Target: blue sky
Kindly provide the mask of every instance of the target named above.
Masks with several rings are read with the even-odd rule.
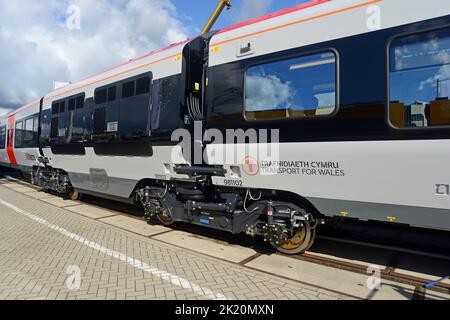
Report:
[[[217,23],[216,28],[221,28],[269,13],[288,8],[302,3],[309,2],[309,0],[252,0],[248,1],[240,0],[233,0],[233,8],[229,11],[225,11]],[[190,1],[186,0],[173,0],[172,2],[176,7],[181,19],[187,24],[193,26],[198,29],[201,29],[213,11],[219,0],[194,0]]]
[[[52,91],[54,81],[63,82],[70,82],[155,50],[196,35],[200,32],[219,0],[33,0],[0,0],[0,83],[0,116],[11,110],[38,99]],[[213,29],[218,29],[309,1],[301,0],[233,0],[233,8],[229,11],[225,11]],[[74,29],[67,26],[70,19],[70,8],[76,5],[80,10],[81,17],[80,28]]]

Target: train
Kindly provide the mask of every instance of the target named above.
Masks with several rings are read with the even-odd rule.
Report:
[[[21,171],[43,190],[75,200],[85,194],[141,206],[148,222],[168,225],[183,222],[232,233],[259,237],[283,254],[301,254],[311,248],[319,225],[334,217],[398,224],[429,229],[450,230],[450,170],[446,169],[450,159],[450,6],[447,0],[316,0],[175,44],[74,82],[0,118],[0,165]],[[274,147],[277,156],[265,158],[245,154],[227,159],[216,154],[237,146],[245,149],[264,146]],[[226,137],[230,130],[244,133],[244,139],[211,139],[210,135]],[[189,133],[188,138],[176,141],[173,136],[179,130]],[[245,134],[250,131],[258,133],[255,141]],[[263,131],[277,133],[268,140]]]

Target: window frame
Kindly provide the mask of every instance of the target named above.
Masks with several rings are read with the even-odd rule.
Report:
[[[388,127],[397,131],[407,131],[422,132],[425,130],[435,130],[450,129],[450,124],[443,126],[414,127],[403,127],[403,128],[395,126],[391,121],[390,113],[391,107],[391,53],[391,49],[393,42],[399,39],[410,36],[419,35],[423,35],[429,33],[447,29],[450,29],[450,24],[445,24],[438,27],[433,27],[427,28],[417,31],[411,31],[398,34],[394,35],[388,39],[386,47],[386,70],[385,68],[386,76],[386,94],[385,113],[385,117]]]
[[[129,100],[142,97],[142,96],[149,95],[150,105],[152,102],[151,98],[153,93],[154,80],[154,73],[149,70],[144,72],[115,81],[95,88],[94,93],[94,107],[92,115],[93,117],[93,121],[92,136],[94,137],[92,141],[94,145],[97,143],[113,143],[119,141],[121,133],[120,130],[120,123],[123,119],[121,112],[124,103],[129,103]],[[107,126],[106,122],[103,133],[94,133],[95,122],[96,118],[96,112],[102,112],[95,110],[104,109],[105,111],[105,117],[108,117],[108,113],[111,112],[111,106],[117,107],[118,112],[117,116],[117,120],[119,123],[119,129],[117,132],[113,132],[116,136],[116,140],[107,141],[103,141],[105,136],[109,134],[106,130]],[[140,95],[136,95],[137,83],[137,79],[148,77],[150,81],[149,86],[149,92]],[[99,104],[95,103],[95,93],[100,90],[104,90],[105,89],[107,93],[107,102]],[[123,98],[123,87],[125,83],[131,83],[132,82],[134,87],[133,96]],[[109,100],[110,96],[109,96],[111,89],[114,89],[115,99]],[[148,116],[151,116],[151,109],[149,109]],[[147,130],[149,121],[147,120]]]
[[[338,50],[333,47],[326,47],[328,48],[319,49],[300,53],[296,53],[272,58],[273,59],[262,59],[246,65],[243,71],[243,106],[242,111],[244,120],[249,123],[264,123],[283,122],[306,121],[334,118],[340,110],[340,55]],[[260,66],[272,63],[310,56],[323,53],[330,53],[330,52],[334,54],[336,59],[335,67],[336,83],[336,105],[332,113],[324,115],[317,115],[311,116],[283,118],[263,119],[249,119],[247,116],[246,106],[247,86],[246,78],[248,70],[253,67]]]

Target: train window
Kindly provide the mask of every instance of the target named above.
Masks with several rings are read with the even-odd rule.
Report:
[[[33,126],[33,131],[37,133],[39,128],[39,118],[40,117],[36,116],[32,119],[34,119]]]
[[[22,122],[17,122],[15,128],[15,132],[14,147],[16,148],[20,148],[22,147],[23,133],[23,122],[21,121]]]
[[[116,99],[116,97],[117,87],[115,86],[108,88],[108,102],[115,101]]]
[[[95,95],[95,104],[102,104],[107,102],[107,90],[106,88],[104,89],[96,90]]]
[[[64,113],[65,111],[65,101],[61,101],[59,104],[59,113]]]
[[[336,55],[332,52],[326,52],[279,61],[251,67],[247,70],[245,80],[246,89],[245,100],[245,115],[248,120],[263,120],[307,117],[329,115],[333,113],[337,104],[336,85],[337,81],[336,64]]]
[[[23,136],[22,147],[27,148],[34,147],[35,145],[36,136],[34,132],[34,118],[30,118],[30,119],[25,120],[25,127],[23,132]]]
[[[394,40],[390,47],[390,103],[389,116],[391,124],[398,128],[424,128],[450,125],[450,28],[435,31],[407,36]]]
[[[122,91],[122,98],[127,98],[131,97],[135,95],[135,81],[133,80],[134,81],[130,81],[123,84]]]
[[[5,149],[6,145],[6,127],[2,127],[1,129],[0,127],[0,149]]]
[[[76,109],[79,110],[77,109],[82,109],[84,106],[85,99],[85,95],[84,94],[79,96],[76,99]]]
[[[148,77],[144,77],[137,80],[136,89],[136,95],[145,94],[150,92],[150,78]]]
[[[75,98],[71,98],[70,100],[69,98],[68,109],[70,111],[76,110],[75,109],[76,104],[76,100]]]
[[[53,102],[52,107],[52,112],[53,116],[54,114],[58,114],[59,112],[59,103]]]
[[[56,139],[58,136],[58,131],[59,121],[58,117],[54,117],[51,119],[50,132],[50,138],[52,139]]]

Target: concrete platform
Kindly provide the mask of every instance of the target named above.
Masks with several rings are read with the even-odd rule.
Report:
[[[374,300],[408,300],[412,299],[415,288],[411,286],[383,280],[383,284],[381,290],[371,290],[366,286],[369,279],[369,275],[365,275],[320,265],[304,261],[293,259],[289,257],[278,255],[264,255],[246,264],[246,266],[262,271],[268,272],[288,278],[335,291],[363,299]]]
[[[172,230],[162,226],[154,226],[148,225],[145,221],[123,216],[113,216],[115,217],[110,217],[96,220],[116,227],[142,235],[147,237],[155,235],[164,232]]]
[[[44,199],[55,198],[57,197],[50,194],[43,192],[35,191],[33,192],[27,193],[26,195],[35,199]]]
[[[200,253],[216,257],[231,262],[238,263],[256,254],[256,251],[249,248],[243,247],[236,245],[232,245],[228,243],[183,232],[179,231],[172,231],[172,232],[153,237],[155,239]]]
[[[438,292],[434,292],[429,290],[427,290],[425,300],[433,300],[446,301],[450,301],[450,294],[446,294]]]
[[[71,211],[89,218],[94,219],[99,219],[118,215],[110,211],[91,206],[87,205],[80,205],[78,206],[72,206],[67,208],[67,210]]]
[[[32,188],[21,185],[16,186],[18,187],[10,187],[10,189],[12,189],[17,192],[23,193],[27,193],[36,192],[37,190]]]
[[[2,186],[9,188],[12,188],[22,186],[21,184],[13,182],[5,182],[7,183],[3,183]]]
[[[42,198],[41,200],[45,202],[61,208],[64,208],[72,206],[80,205],[80,202],[70,200],[66,200],[62,198],[58,197],[53,197],[51,198]]]
[[[404,254],[398,262],[395,271],[397,273],[399,273],[420,278],[429,279],[432,281],[439,279],[445,276],[450,275],[450,261],[441,260],[420,256],[409,254]],[[450,280],[446,280],[441,283],[450,284]]]

